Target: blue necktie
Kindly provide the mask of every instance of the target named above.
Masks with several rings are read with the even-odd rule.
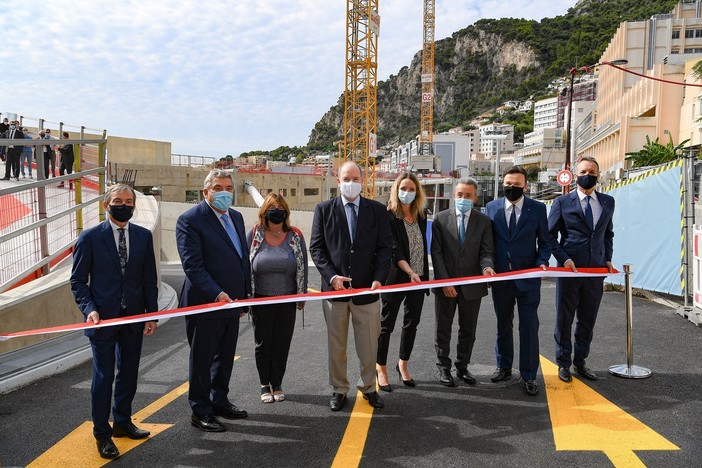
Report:
[[[346,203],[346,207],[348,214],[347,218],[349,222],[349,228],[351,240],[353,242],[355,235],[357,220],[357,215],[355,209],[354,203]]]
[[[516,227],[517,222],[516,217],[516,206],[512,204],[512,210],[509,223],[508,230],[511,238],[513,234]]]
[[[594,230],[594,220],[593,215],[592,208],[590,204],[591,196],[589,195],[585,197],[586,202],[585,211],[585,217],[587,224],[590,229],[590,230]]]
[[[465,238],[466,231],[465,224],[465,214],[461,212],[461,222],[459,230],[459,246],[462,246],[464,242]]]
[[[235,247],[238,254],[240,258],[243,258],[243,254],[242,249],[241,242],[238,235],[233,227],[232,222],[228,214],[226,213],[221,215],[221,217],[224,222],[225,229]]]

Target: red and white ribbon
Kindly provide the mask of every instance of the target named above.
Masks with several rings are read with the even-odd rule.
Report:
[[[235,301],[231,303],[221,302],[200,305],[110,319],[102,320],[97,324],[87,323],[81,323],[0,334],[0,341],[4,341],[14,338],[44,334],[59,333],[143,322],[205,313],[229,308],[234,309],[262,305],[337,299],[370,294],[399,292],[475,284],[512,280],[542,278],[585,277],[598,277],[618,275],[623,274],[615,270],[612,274],[605,268],[582,268],[576,273],[566,268],[548,267],[546,271],[538,268],[501,273],[491,276],[476,276],[426,281],[419,283],[407,283],[383,286],[373,291],[368,288],[332,291],[271,297],[255,298]]]

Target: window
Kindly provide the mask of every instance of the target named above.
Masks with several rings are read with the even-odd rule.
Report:
[[[295,197],[296,195],[296,188],[292,188],[291,187],[290,192],[291,197]]]
[[[281,189],[279,192],[279,194],[283,196],[283,197],[287,197],[287,189]]]
[[[680,37],[680,30],[676,30],[672,31],[672,39],[679,39]]]
[[[304,196],[318,196],[319,194],[319,189],[317,188],[304,188],[303,192]]]
[[[186,190],[185,195],[186,200],[185,200],[187,203],[198,202],[200,201],[200,193],[202,193],[198,190]]]
[[[685,38],[693,38],[694,36],[694,30],[693,30],[690,29],[685,31]]]
[[[695,38],[699,38],[702,37],[702,29],[695,29]]]

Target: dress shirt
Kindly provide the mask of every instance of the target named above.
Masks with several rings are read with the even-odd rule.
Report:
[[[505,204],[504,208],[507,226],[509,227],[509,223],[513,207],[517,210],[515,214],[516,218],[516,223],[518,223],[524,203],[524,196],[522,196],[514,205],[505,197]]]
[[[119,250],[119,231],[120,227],[115,224],[112,220],[108,218],[113,234],[114,239],[116,248]],[[128,221],[127,223],[123,229],[124,229],[125,238],[127,247],[127,257],[129,257],[129,248],[130,244],[129,235],[129,227],[130,223]]]
[[[464,224],[466,235],[468,234],[467,225],[468,227],[470,214],[472,210],[473,209],[466,211],[468,212],[464,213],[463,214],[459,209],[455,208],[456,218],[456,223],[458,232],[460,233],[460,229],[461,217],[462,214],[464,215]]]
[[[590,195],[590,206],[592,211],[593,217],[593,228],[597,226],[597,222],[601,216],[603,209],[596,195],[594,190]],[[577,192],[580,202],[581,207],[584,214],[586,207],[587,203],[586,199],[587,195],[580,190],[577,190]]]

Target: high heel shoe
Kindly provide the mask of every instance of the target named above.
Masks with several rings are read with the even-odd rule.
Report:
[[[392,392],[392,388],[390,384],[386,385],[380,385],[378,381],[378,386],[381,391],[388,392],[388,393]],[[376,378],[378,378],[378,373],[376,369]]]
[[[411,387],[415,387],[416,385],[415,381],[412,379],[408,380],[404,380],[398,364],[397,363],[396,368],[400,379],[405,386]]]

